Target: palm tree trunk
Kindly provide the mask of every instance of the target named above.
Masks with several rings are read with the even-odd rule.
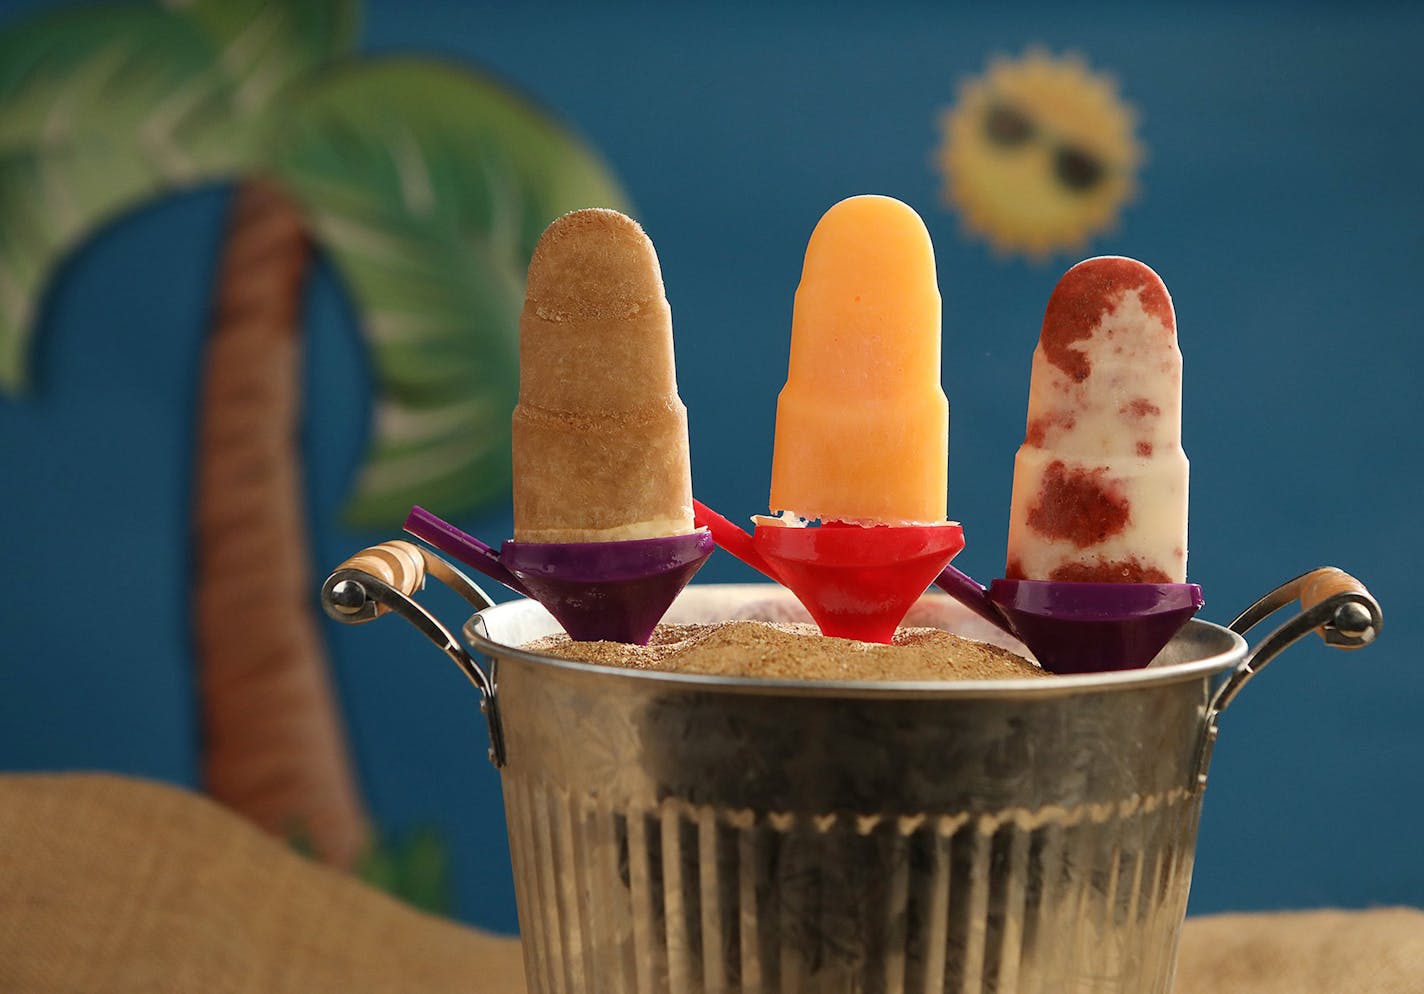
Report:
[[[204,777],[210,794],[275,834],[305,841],[323,861],[349,868],[369,842],[369,827],[359,795],[316,621],[316,592],[310,571],[299,438],[301,350],[299,328],[301,297],[311,253],[297,209],[274,183],[254,179],[237,188],[218,278],[215,323],[207,347],[201,403],[196,500],[196,633],[204,739]]]

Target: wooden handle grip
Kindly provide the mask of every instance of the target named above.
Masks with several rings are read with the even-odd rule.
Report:
[[[1346,600],[1336,610],[1332,621],[1315,630],[1329,644],[1342,648],[1359,648],[1372,641],[1377,636],[1380,622],[1379,611],[1368,591],[1358,580],[1338,569],[1327,567],[1312,572],[1301,586],[1300,600],[1303,611],[1308,611],[1332,598],[1343,596],[1362,597],[1370,602],[1369,606],[1362,605],[1359,600]]]
[[[1300,602],[1302,610],[1309,610],[1329,598],[1341,594],[1357,594],[1369,596],[1368,590],[1356,579],[1338,568],[1324,567],[1311,573],[1301,587]]]
[[[365,549],[343,562],[338,568],[358,570],[379,578],[408,596],[423,588],[425,581],[425,560],[419,549],[409,542],[396,540]]]

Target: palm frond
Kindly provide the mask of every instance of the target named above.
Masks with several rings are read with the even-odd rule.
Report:
[[[235,107],[240,114],[252,116],[264,114],[291,86],[307,81],[332,61],[350,52],[355,44],[359,18],[359,0],[168,0],[171,7],[207,34],[215,46],[218,65],[233,83]]]
[[[621,206],[625,199],[605,168],[585,145],[538,109],[503,86],[450,66],[391,59],[341,69],[295,98],[276,140],[275,169],[299,203],[358,303],[377,378],[373,441],[347,517],[362,526],[399,521],[415,501],[450,515],[500,497],[508,487],[510,416],[518,391],[518,321],[527,264],[537,238],[549,221],[565,211],[588,206]]]
[[[231,114],[231,92],[225,77],[215,69],[208,40],[188,22],[161,8],[117,6],[61,10],[0,32],[0,216],[6,220],[0,227],[0,389],[19,390],[27,381],[26,358],[39,302],[55,265],[97,226],[163,190],[182,187],[238,172],[254,159],[253,136]]]

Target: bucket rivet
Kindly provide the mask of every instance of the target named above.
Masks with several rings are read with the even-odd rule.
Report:
[[[1359,638],[1367,634],[1372,627],[1373,623],[1370,613],[1364,605],[1351,601],[1342,605],[1337,609],[1333,621],[1333,627],[1343,635],[1350,638]]]
[[[344,580],[333,586],[330,595],[330,602],[337,612],[348,615],[353,615],[359,613],[367,603],[367,595],[363,585],[351,580]]]

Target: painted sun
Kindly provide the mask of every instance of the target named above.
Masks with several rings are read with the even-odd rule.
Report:
[[[968,234],[986,240],[1000,254],[1022,254],[1036,260],[1083,247],[1092,237],[1113,228],[1123,206],[1136,194],[1136,173],[1144,154],[1135,136],[1136,112],[1121,100],[1111,77],[1092,72],[1084,60],[1074,54],[1057,57],[1036,49],[1017,58],[995,58],[984,73],[961,83],[956,104],[941,115],[943,139],[935,158],[944,178],[943,200],[958,213]]]

